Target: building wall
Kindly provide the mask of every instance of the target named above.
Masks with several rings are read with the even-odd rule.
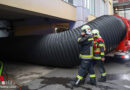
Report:
[[[119,3],[126,2],[130,1],[130,0],[118,0]]]
[[[98,17],[100,16],[100,4],[99,0],[95,0],[95,4],[96,2],[95,7],[95,16]]]
[[[34,26],[30,25],[24,26],[20,26],[13,28],[16,30],[15,35],[15,36],[28,35],[43,35],[48,34],[53,32],[53,31],[50,25],[40,24],[42,25],[32,25]]]
[[[108,7],[109,15],[112,15],[113,13],[113,0],[108,0]]]
[[[92,21],[92,20],[96,19],[96,17],[92,15],[88,15],[88,21]]]
[[[98,17],[104,15],[112,15],[113,13],[113,9],[112,6],[113,8],[112,2],[113,4],[112,0],[95,0],[95,16]]]
[[[114,14],[116,14],[120,16],[128,19],[129,21],[130,19],[130,0],[114,0],[114,5],[113,3],[114,7],[113,5],[114,9]]]
[[[96,18],[97,17],[104,15],[111,15],[113,14],[113,10],[112,6],[113,8],[113,4],[112,0],[73,0],[73,5],[76,6],[76,10],[77,14],[76,12],[77,17],[76,24],[75,22],[74,28],[75,28],[82,25],[87,22]],[[69,0],[64,0],[67,1]],[[90,3],[89,5],[87,4]]]
[[[73,6],[66,3],[62,0],[0,0],[0,5],[4,5],[16,8],[19,8],[25,10],[31,11],[45,15],[53,16],[56,17],[69,20],[76,21],[76,8]]]
[[[112,10],[111,11],[112,6],[113,5],[108,2],[113,0],[93,0],[94,4],[93,3],[94,7],[92,12],[90,9],[87,5],[88,5],[87,2],[89,1],[81,0],[75,0],[73,1],[73,5],[68,4],[64,2],[63,1],[63,0],[29,0],[0,0],[0,4],[7,5],[13,7],[20,8],[26,10],[34,11],[40,13],[45,14],[49,16],[53,16],[69,20],[71,20],[70,22],[70,28],[75,28],[80,26],[96,18],[97,17],[101,16],[105,14],[111,14]],[[32,23],[30,24],[26,23],[26,21],[21,23],[20,22],[16,22],[14,27],[15,31],[15,35],[30,35],[35,34],[33,35],[39,34],[43,34],[52,33],[54,28],[53,29],[52,25],[57,22],[48,22],[44,21],[41,23],[40,23],[30,20],[35,23],[33,25]],[[75,23],[71,21],[76,21]],[[88,0],[90,1],[92,0]]]
[[[14,34],[15,36],[28,35],[35,35],[46,34],[54,32],[52,30],[51,23],[47,20],[45,20],[41,18],[35,18],[37,19],[33,18],[31,19],[26,19],[18,21],[13,22],[14,29],[15,33]]]
[[[88,21],[87,19],[89,12],[90,11],[86,8],[84,6],[85,1],[83,0],[74,0],[73,3],[74,6],[76,6],[76,20],[75,24],[73,28],[75,28],[82,25]]]
[[[69,21],[63,21],[55,19],[51,19],[41,18],[37,17],[37,18],[26,19],[18,21],[13,22],[13,24],[15,32],[15,36],[30,35],[43,35],[51,33],[54,33],[55,31],[54,29],[56,28],[61,29],[59,28],[63,28],[67,30],[68,30],[69,26]]]

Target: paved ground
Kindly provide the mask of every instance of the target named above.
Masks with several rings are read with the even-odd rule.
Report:
[[[77,67],[73,68],[56,68],[40,66],[36,65],[21,63],[10,63],[8,62],[7,72],[9,77],[13,79],[16,83],[22,87],[22,90],[130,90],[130,62],[125,63],[121,63],[111,62],[105,64],[106,69],[108,74],[107,77],[107,82],[105,83],[101,83],[97,82],[97,86],[92,86],[85,83],[85,84],[78,87],[74,87],[74,88],[68,86],[68,83],[76,76],[77,72]],[[97,75],[97,79],[99,76],[99,74],[96,66],[95,68]],[[16,90],[14,89],[0,89],[1,90]],[[86,80],[88,80],[87,78]],[[19,90],[18,88],[17,90]]]

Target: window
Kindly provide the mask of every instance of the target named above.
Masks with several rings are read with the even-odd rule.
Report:
[[[116,12],[119,16],[126,17],[124,18],[130,19],[129,15],[130,17],[130,10],[128,9],[123,10],[125,9],[117,9]]]
[[[68,0],[64,0],[64,1],[68,3]]]
[[[73,0],[68,0],[69,3],[73,4]]]
[[[68,3],[73,4],[73,0],[63,0]]]
[[[85,0],[84,5],[84,7],[89,9],[90,7],[89,8],[90,3],[88,2],[91,0]]]
[[[90,14],[95,15],[95,0],[85,0],[85,7],[89,9],[90,10]]]
[[[100,8],[100,15],[104,15],[105,13],[105,3],[106,2],[102,1],[101,1],[100,5],[101,3]]]
[[[126,10],[125,14],[126,12],[126,17],[129,21],[130,19],[130,10]]]
[[[95,15],[95,0],[91,0],[90,3],[90,14]]]

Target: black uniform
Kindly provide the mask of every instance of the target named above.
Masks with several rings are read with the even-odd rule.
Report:
[[[93,82],[90,84],[95,84],[96,82],[95,76],[96,77],[93,67],[93,64],[91,62],[93,61],[91,61],[93,57],[93,37],[90,35],[85,35],[87,36],[82,37],[84,36],[80,36],[78,39],[78,41],[80,48],[80,53],[79,58],[82,60],[80,65],[79,68],[77,78],[78,79],[74,82],[77,84],[79,84],[80,81],[83,80],[83,79],[86,74],[89,68],[90,73],[89,71],[90,82]]]

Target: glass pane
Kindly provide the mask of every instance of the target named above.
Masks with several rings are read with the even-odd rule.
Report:
[[[90,9],[90,3],[91,5],[90,0],[87,0],[86,4],[87,2],[87,8]]]
[[[69,3],[73,4],[73,0],[68,0]]]
[[[85,0],[84,2],[84,6],[86,9],[87,5],[87,0]]]
[[[125,13],[126,11],[126,18],[130,20],[130,10],[126,10]]]
[[[65,0],[63,1],[68,2],[68,0]]]
[[[118,15],[124,17],[124,11],[120,11],[119,10]]]
[[[95,11],[95,0],[89,0],[89,4],[90,14],[94,15]]]

